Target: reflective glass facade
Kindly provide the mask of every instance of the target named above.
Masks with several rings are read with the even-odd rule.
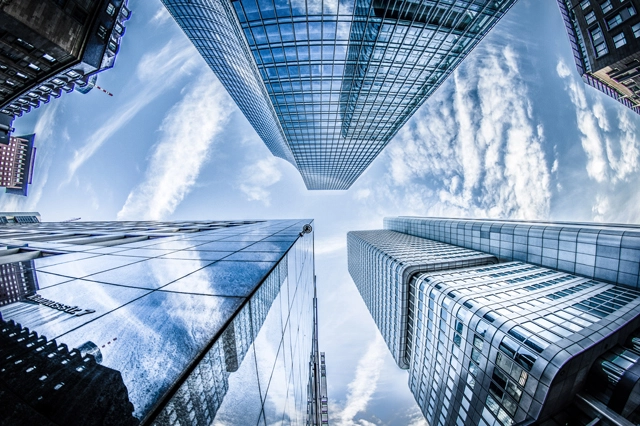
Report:
[[[385,230],[349,232],[348,237],[349,271],[399,366],[409,369],[409,386],[430,425],[492,425],[537,424],[543,421],[548,425],[630,424],[640,421],[638,382],[640,317],[640,291],[633,287],[592,279],[599,267],[587,274],[571,273],[542,266],[545,250],[551,249],[550,240],[562,244],[569,232],[574,233],[572,251],[576,256],[590,247],[597,258],[611,235],[634,235],[633,227],[601,224],[499,222],[400,217],[385,219]],[[456,263],[429,271],[429,255],[437,257],[440,247],[481,251],[469,252],[486,258],[486,265],[473,266]],[[515,256],[533,256],[537,246],[539,250],[537,264],[513,261]],[[398,260],[402,258],[414,260],[413,270],[408,273]],[[583,233],[596,235],[589,246],[579,238]],[[399,302],[398,287],[406,293],[406,302]],[[636,262],[640,261],[640,253],[626,252]],[[387,333],[388,323],[395,326],[396,334]]]
[[[162,0],[168,9],[200,52],[274,155],[287,159],[297,167],[309,189],[348,189],[401,127],[513,4],[516,0],[396,0],[392,1],[370,0],[301,1],[297,0],[194,0]]]
[[[4,268],[0,278],[12,280],[1,288],[9,289],[7,303],[0,303],[0,403],[13,408],[2,416],[10,424],[31,419],[32,424],[140,424],[177,425],[306,423],[307,409],[308,364],[312,348],[314,280],[313,231],[301,232],[310,220],[241,222],[123,222],[14,224],[0,227],[1,257],[20,262]],[[21,273],[23,284],[14,276]]]

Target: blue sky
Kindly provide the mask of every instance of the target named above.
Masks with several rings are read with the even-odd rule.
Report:
[[[315,218],[321,347],[327,354],[330,406],[333,423],[340,425],[420,424],[424,422],[407,387],[407,374],[395,366],[346,269],[346,231],[381,228],[383,216],[404,215],[511,218],[638,223],[640,200],[640,117],[606,96],[584,85],[576,72],[565,32],[555,0],[520,0],[438,91],[427,101],[348,192],[307,191],[295,167],[271,155],[209,69],[158,0],[131,0],[132,13],[114,69],[101,74],[97,83],[114,94],[112,98],[99,91],[67,94],[15,121],[16,134],[36,133],[37,157],[33,183],[27,198],[0,194],[0,209],[7,211],[40,211],[45,220],[184,219]]]

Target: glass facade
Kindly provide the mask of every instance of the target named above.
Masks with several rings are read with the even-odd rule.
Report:
[[[305,424],[307,417],[307,390],[314,323],[313,313],[314,281],[313,234],[310,220],[241,222],[86,222],[6,225],[0,229],[0,241],[5,247],[3,255],[11,261],[26,254],[31,258],[4,268],[2,289],[12,290],[7,303],[0,305],[0,373],[3,388],[0,396],[3,406],[16,406],[2,417],[10,423],[33,418],[36,425],[59,421],[86,424],[153,424],[162,425],[257,424]],[[14,276],[21,273],[23,284]]]
[[[566,362],[573,356],[572,364],[586,362],[582,372],[585,376],[594,360],[593,344],[624,324],[637,318],[640,305],[640,292],[520,262],[508,262],[494,266],[416,275],[410,282],[411,295],[409,304],[407,354],[410,371],[409,385],[429,424],[512,425],[530,419],[536,419],[558,411],[585,385],[576,368]],[[567,378],[568,371],[574,374]]]
[[[414,273],[489,264],[497,262],[494,256],[463,248],[389,231],[354,231],[348,233],[348,265],[349,271],[361,295],[398,365],[402,368],[408,368],[405,357],[406,347],[407,302],[408,294],[408,278]]]
[[[201,0],[162,0],[168,9],[216,74],[273,154],[286,159],[297,167],[309,189],[348,189],[401,127],[513,4],[515,0],[416,1],[344,0],[308,2],[296,0]]]
[[[397,218],[385,218],[384,227],[391,230],[460,246],[493,254],[502,260],[517,260],[526,262],[617,284],[640,288],[639,274],[640,268],[640,226],[632,225],[599,224],[589,223],[557,223],[526,221],[471,220],[439,218],[399,217]]]
[[[602,418],[602,424],[629,424],[627,419],[640,419],[636,414],[640,399],[636,386],[640,361],[636,353],[640,323],[640,291],[635,287],[593,279],[606,264],[597,260],[598,254],[621,257],[624,236],[636,238],[634,227],[602,224],[544,223],[399,217],[385,219],[385,230],[349,232],[348,237],[349,271],[398,365],[409,369],[409,386],[430,425],[452,425],[509,426],[517,424],[564,424],[570,418],[570,424],[590,425]],[[429,256],[438,257],[443,247],[486,256],[486,264],[477,266],[455,263],[429,270]],[[590,249],[597,264],[585,273],[564,271],[557,265],[559,246],[577,256]],[[543,266],[550,258],[548,250],[555,250],[555,269]],[[640,260],[640,252],[630,251],[623,254],[637,264]],[[617,235],[617,252],[606,249]],[[414,261],[408,274],[402,262]],[[399,287],[406,293],[406,302],[401,302]],[[393,325],[395,333],[388,333],[389,324]]]

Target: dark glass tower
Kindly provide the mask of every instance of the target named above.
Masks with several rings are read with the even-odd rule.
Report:
[[[321,396],[308,395],[308,388],[323,390],[326,404],[326,386],[317,385],[309,367],[310,354],[319,354],[315,331],[313,229],[311,220],[271,220],[265,221],[116,222],[10,223],[0,226],[0,258],[13,261],[0,266],[0,401],[3,424],[162,425],[207,425],[216,424],[259,425],[279,423],[306,425],[309,411],[327,413]]]
[[[76,87],[80,93],[88,93],[95,85],[98,73],[113,67],[121,39],[125,32],[125,22],[131,15],[127,0],[19,0],[21,1],[0,1],[0,143],[7,143],[5,134],[11,133],[11,120],[60,96],[64,92],[71,93]]]
[[[297,167],[308,189],[348,189],[417,109],[437,88],[513,4],[516,0],[393,0],[344,0],[308,2],[296,0],[194,0],[163,0],[169,11],[197,48],[272,153]]]
[[[636,425],[640,419],[640,339],[640,292],[638,288],[638,273],[640,266],[640,226],[399,217],[385,218],[385,230],[349,232],[348,236],[349,272],[399,366],[409,370],[409,386],[430,425],[456,425],[503,426],[543,424],[547,426],[572,425]]]

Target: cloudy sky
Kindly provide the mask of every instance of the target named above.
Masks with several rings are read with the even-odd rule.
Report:
[[[583,84],[576,71],[555,0],[521,0],[398,134],[348,192],[307,191],[295,167],[271,155],[209,69],[158,0],[130,0],[133,13],[114,69],[101,74],[97,83],[114,94],[113,98],[95,89],[87,95],[69,93],[15,121],[17,134],[36,133],[37,156],[33,183],[28,198],[0,194],[0,211],[39,211],[45,220],[183,219],[314,218],[316,227],[316,268],[318,279],[321,348],[327,355],[331,418],[336,425],[419,424],[424,423],[407,385],[407,374],[395,366],[346,269],[346,231],[381,228],[383,216],[412,215],[538,219],[638,223],[640,204],[640,116]]]

